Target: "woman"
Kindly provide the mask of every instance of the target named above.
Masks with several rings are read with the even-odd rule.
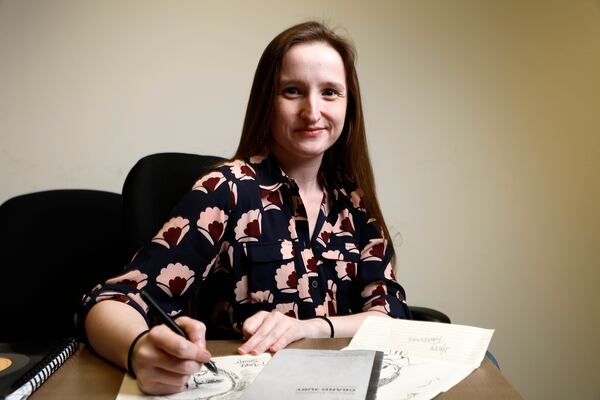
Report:
[[[100,355],[136,373],[139,387],[146,393],[172,393],[182,390],[188,377],[211,357],[205,346],[206,324],[191,317],[210,314],[207,303],[200,299],[205,287],[216,276],[222,277],[220,309],[227,311],[229,326],[248,339],[238,349],[240,354],[276,351],[301,338],[351,337],[367,316],[407,317],[408,312],[402,287],[395,281],[392,268],[393,251],[375,194],[373,178],[367,148],[358,81],[354,64],[354,51],[349,43],[321,24],[310,22],[291,27],[276,37],[265,50],[259,62],[250,95],[240,143],[234,158],[200,179],[175,210],[172,217],[150,243],[138,253],[124,275],[109,280],[85,298],[82,317],[90,344]],[[189,340],[177,335],[163,325],[153,325],[147,306],[138,293],[142,288],[153,296],[187,333]]]

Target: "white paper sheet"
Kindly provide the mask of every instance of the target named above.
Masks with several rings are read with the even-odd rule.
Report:
[[[136,381],[129,376],[125,375],[116,400],[166,400],[238,400],[246,388],[254,379],[271,358],[269,352],[256,356],[244,355],[217,357],[212,359],[218,367],[219,373],[215,375],[204,367],[199,372],[192,376],[188,382],[188,390],[176,394],[161,396],[144,395],[137,386]]]
[[[419,400],[430,399],[440,393],[448,390],[466,377],[481,364],[494,330],[460,325],[370,317],[362,325],[346,349],[366,349],[384,351],[384,359],[377,394],[378,400],[392,399],[396,400],[409,399]]]

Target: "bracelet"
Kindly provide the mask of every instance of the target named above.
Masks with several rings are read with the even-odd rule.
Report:
[[[133,370],[132,361],[134,348],[137,343],[145,334],[149,332],[149,329],[147,329],[138,334],[134,339],[131,344],[128,351],[127,362],[127,369],[130,375],[136,380],[136,376]]]
[[[334,327],[331,321],[328,317],[324,316],[318,316],[315,318],[319,318],[322,319],[328,323],[330,328],[330,338],[334,338],[334,332],[335,334]]]

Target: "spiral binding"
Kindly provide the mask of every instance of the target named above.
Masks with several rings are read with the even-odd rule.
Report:
[[[53,352],[49,354],[42,360],[29,372],[12,386],[19,388],[5,398],[8,400],[25,398],[39,388],[79,347],[77,340],[73,338],[69,338]]]

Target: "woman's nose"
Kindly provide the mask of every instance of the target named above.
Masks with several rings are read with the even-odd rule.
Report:
[[[310,123],[315,123],[321,119],[321,113],[319,101],[318,96],[311,95],[306,97],[302,105],[301,113],[301,117],[306,121]]]

